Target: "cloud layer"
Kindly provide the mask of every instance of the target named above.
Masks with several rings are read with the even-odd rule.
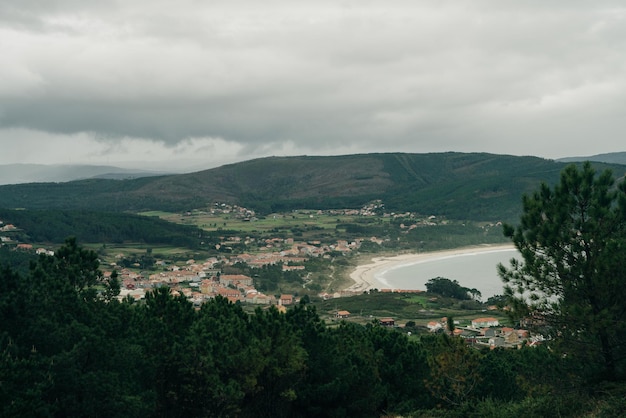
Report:
[[[0,49],[4,59],[0,71],[0,145],[13,149],[0,158],[0,163],[85,160],[128,160],[137,149],[145,150],[132,160],[188,158],[211,160],[212,165],[261,155],[326,154],[381,151],[480,151],[553,157],[622,151],[621,138],[625,135],[626,81],[626,8],[616,1],[497,2],[419,1],[214,2],[180,1],[84,2],[76,0],[7,0],[0,5]],[[65,146],[64,153],[41,150],[52,150]]]

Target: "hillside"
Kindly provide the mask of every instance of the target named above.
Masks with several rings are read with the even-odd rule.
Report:
[[[626,164],[626,152],[612,152],[614,153],[595,154],[597,155],[578,157],[571,157],[561,158],[556,161],[568,163],[574,162],[589,161],[602,162],[612,164]]]
[[[553,183],[567,164],[534,157],[522,157],[481,153],[450,153],[406,154],[399,153],[329,156],[270,157],[233,164],[194,173],[123,180],[92,179],[60,183],[36,183],[0,186],[0,207],[36,209],[72,209],[110,211],[170,210],[177,211],[203,207],[214,202],[224,202],[242,205],[263,213],[303,208],[318,208],[357,207],[373,199],[382,199],[388,210],[443,215],[450,218],[474,220],[516,220],[521,208],[521,194],[535,189],[540,182]],[[594,163],[599,169],[610,168],[619,176],[625,171],[625,166]]]
[[[66,182],[80,179],[95,178],[128,179],[161,175],[165,173],[154,172],[143,170],[128,169],[111,166],[79,165],[55,165],[33,164],[5,164],[0,166],[0,185],[9,184],[16,184],[37,182],[43,179],[48,182]]]
[[[109,243],[120,244],[126,242],[142,243],[149,245],[167,245],[191,248],[197,248],[201,239],[210,240],[209,234],[191,226],[175,224],[153,217],[122,213],[111,213],[64,210],[10,210],[0,208],[0,220],[6,224],[13,224],[18,225],[20,229],[12,232],[11,236],[21,242],[56,243],[62,243],[68,236],[74,236],[82,243]]]

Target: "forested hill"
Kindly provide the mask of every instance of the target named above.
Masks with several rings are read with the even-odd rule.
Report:
[[[38,183],[0,186],[0,207],[35,209],[81,209],[115,211],[167,210],[174,211],[205,207],[212,202],[235,203],[266,213],[301,208],[317,208],[358,207],[373,199],[381,199],[389,210],[441,215],[457,219],[480,220],[516,220],[521,209],[521,194],[535,189],[540,182],[554,183],[566,164],[535,157],[523,157],[482,153],[448,153],[413,154],[394,153],[327,156],[272,157],[252,160],[194,173],[125,180],[94,179],[61,183]],[[617,178],[626,171],[626,166],[593,163],[598,169],[612,168]]]
[[[198,248],[200,241],[211,242],[211,234],[189,225],[180,225],[165,221],[158,218],[124,213],[113,213],[70,210],[12,210],[0,208],[0,219],[8,223],[19,225],[20,229],[12,233],[20,242],[61,243],[68,237],[72,236],[85,243],[109,243],[120,244],[126,242],[132,242],[150,245],[166,245],[190,248]]]

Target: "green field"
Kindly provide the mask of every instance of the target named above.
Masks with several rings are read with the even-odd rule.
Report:
[[[208,231],[233,230],[244,232],[266,233],[278,230],[290,230],[294,228],[301,228],[307,230],[319,230],[330,232],[336,229],[337,224],[352,223],[363,223],[364,219],[368,221],[373,220],[359,216],[334,215],[330,214],[318,214],[318,210],[299,210],[284,214],[271,214],[251,220],[245,220],[230,214],[224,214],[214,215],[204,211],[195,211],[184,213],[177,213],[158,211],[151,211],[138,213],[144,216],[155,216],[168,221],[176,223],[196,226]],[[389,223],[389,219],[376,218],[376,221]]]
[[[354,239],[354,234],[346,233],[345,225],[358,225],[364,228],[376,227],[375,233],[364,234],[364,236],[380,235],[382,229],[388,229],[391,221],[387,218],[339,215],[325,213],[319,214],[317,210],[300,210],[282,214],[278,213],[256,218],[246,219],[230,214],[212,214],[205,211],[194,211],[183,213],[175,213],[159,211],[143,212],[139,215],[158,217],[169,222],[197,227],[212,233],[223,233],[227,235],[233,235],[250,236],[260,238],[292,238],[297,241],[313,241],[317,240],[327,243],[332,243],[342,239]]]
[[[428,299],[433,296],[425,293],[417,295],[413,294],[370,292],[372,293],[314,302],[321,317],[332,322],[335,313],[339,310],[346,310],[351,313],[350,322],[368,323],[377,318],[388,317],[393,317],[398,325],[402,325],[409,321],[413,321],[418,325],[424,326],[429,322],[435,320],[439,321],[443,317],[451,317],[459,321],[461,326],[468,326],[473,318],[485,316],[496,317],[501,323],[508,324],[509,320],[503,313],[496,311],[485,312],[482,305],[476,304],[473,308],[463,309],[461,304],[457,301],[441,298],[433,302]]]
[[[83,246],[97,252],[103,265],[118,262],[118,255],[122,255],[127,258],[140,257],[148,254],[155,259],[163,259],[183,264],[186,260],[194,258],[207,258],[209,254],[198,251],[193,251],[187,248],[182,247],[164,246],[153,246],[145,244],[137,244],[128,243],[124,244],[84,244]]]

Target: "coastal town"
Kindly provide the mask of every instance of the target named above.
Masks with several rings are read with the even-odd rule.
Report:
[[[240,274],[223,274],[222,269],[242,263],[254,269],[270,265],[280,265],[283,272],[292,271],[300,273],[306,282],[305,261],[312,258],[329,258],[331,252],[346,254],[358,249],[362,240],[351,241],[339,240],[330,244],[323,244],[319,241],[299,242],[291,238],[272,238],[264,239],[262,243],[256,243],[261,249],[255,254],[245,253],[214,256],[202,261],[190,259],[182,263],[173,263],[160,259],[154,260],[155,271],[143,270],[137,265],[126,267],[116,261],[101,265],[105,279],[115,273],[121,284],[120,299],[128,297],[138,300],[144,299],[146,292],[159,287],[167,287],[171,289],[172,294],[185,296],[198,306],[207,300],[219,295],[233,302],[243,302],[252,304],[285,306],[297,302],[296,295],[265,295],[256,289],[253,277]],[[53,255],[55,251],[41,247],[35,247],[29,243],[22,243],[12,239],[10,233],[18,231],[20,227],[0,221],[0,236],[3,245],[11,246],[16,251],[33,252],[39,254]],[[227,247],[240,242],[251,244],[256,238],[231,236],[223,238],[216,248]],[[328,298],[355,295],[356,291],[345,290],[332,293],[322,292],[319,297]],[[120,253],[115,255],[115,260],[123,260],[128,254]],[[250,211],[240,210],[243,216],[254,216]],[[232,213],[232,208],[222,207],[221,211]],[[376,238],[372,237],[370,242],[380,242]]]
[[[120,284],[119,300],[130,299],[137,301],[145,299],[147,293],[158,288],[167,287],[172,295],[187,298],[197,309],[208,301],[219,296],[225,298],[231,302],[264,307],[274,306],[280,311],[286,311],[290,305],[297,304],[303,294],[310,295],[311,272],[307,270],[307,261],[314,259],[330,260],[334,257],[358,253],[364,242],[379,246],[385,241],[375,236],[350,240],[338,239],[332,242],[317,240],[300,241],[290,237],[271,236],[267,237],[230,235],[223,235],[215,246],[218,254],[201,260],[191,259],[174,261],[154,257],[150,268],[129,261],[129,254],[121,252],[108,257],[109,261],[100,264],[104,279],[116,276]],[[473,247],[468,249],[458,249],[446,251],[373,258],[373,264],[360,264],[350,273],[351,285],[330,292],[322,289],[314,295],[322,301],[358,295],[373,290],[384,293],[420,294],[422,289],[402,289],[386,288],[374,278],[381,269],[419,257],[423,261],[436,257],[459,255],[478,250]],[[529,338],[528,332],[502,327],[494,317],[483,323],[472,321],[471,325],[456,327],[453,333],[471,343],[487,345],[493,347],[515,347]],[[335,216],[386,217],[400,220],[397,227],[407,232],[422,226],[436,226],[438,221],[435,215],[419,219],[412,213],[397,214],[384,212],[380,202],[374,202],[359,209],[349,209],[322,211],[314,211],[310,216],[330,215]],[[270,266],[278,267],[283,273],[290,272],[297,274],[302,283],[302,292],[262,291],[259,287],[259,277],[255,272]],[[0,221],[0,238],[4,246],[11,246],[16,251],[53,255],[55,251],[16,240],[13,235],[20,227]],[[240,206],[215,203],[206,212],[213,216],[225,216],[245,222],[257,222],[255,211]],[[446,317],[439,321],[424,322],[423,326],[431,333],[438,333],[446,329]],[[351,321],[354,316],[338,307],[333,315],[335,319]],[[394,327],[405,326],[391,318],[377,318],[380,324]],[[197,216],[202,216],[205,212],[189,211],[180,215],[188,219]],[[237,267],[244,265],[249,268],[250,274],[241,274]],[[241,247],[255,250],[240,252],[232,250]],[[286,215],[273,214],[274,219]]]
[[[229,256],[212,257],[201,262],[190,259],[182,266],[174,265],[166,266],[162,260],[155,262],[163,267],[163,271],[156,272],[146,276],[127,268],[117,270],[118,277],[122,284],[120,298],[131,297],[138,300],[145,298],[145,293],[151,289],[164,286],[169,287],[174,295],[183,295],[192,301],[196,306],[219,295],[234,303],[241,302],[257,305],[274,305],[282,307],[297,303],[299,299],[296,295],[288,294],[276,295],[263,293],[256,288],[254,278],[243,274],[223,274],[222,269],[242,263],[255,270],[269,265],[280,265],[283,272],[292,271],[300,273],[306,282],[305,261],[313,257],[328,257],[331,250],[346,253],[358,249],[360,243],[340,240],[335,244],[323,245],[318,242],[308,243],[295,241],[291,238],[284,239],[272,238],[265,240],[265,250],[257,254],[246,253]],[[322,292],[318,295],[323,298],[350,296],[359,293],[355,291],[343,290],[333,293]],[[113,265],[110,270],[105,271],[104,275],[110,275],[119,266]],[[122,258],[123,254],[117,256]]]

